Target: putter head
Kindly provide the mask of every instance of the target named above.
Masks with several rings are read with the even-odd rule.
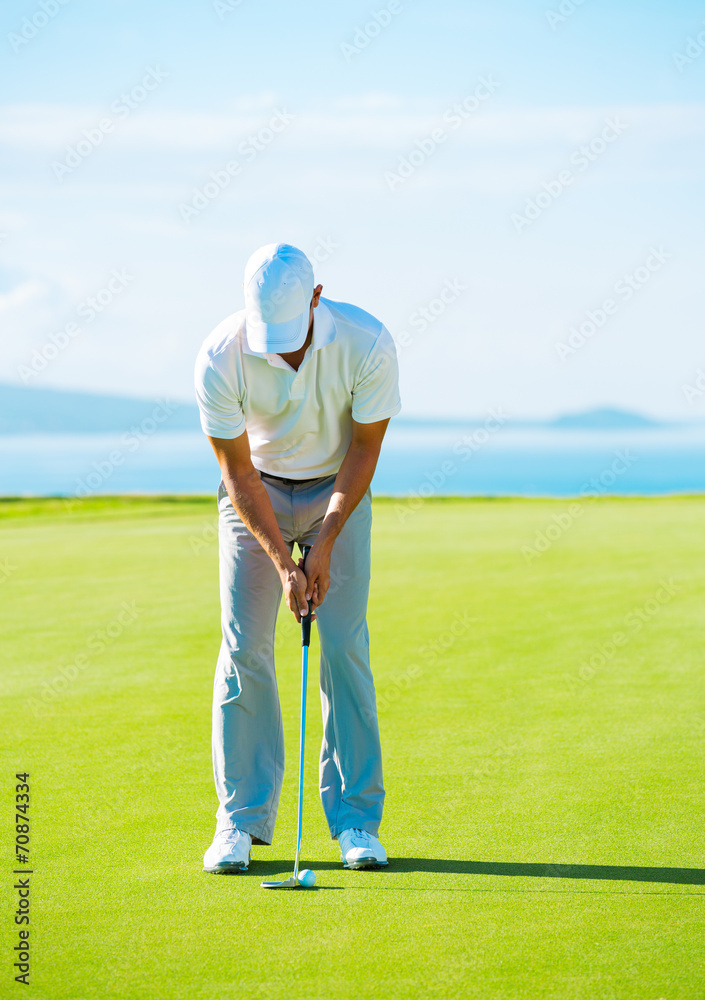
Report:
[[[270,889],[290,889],[305,888],[293,876],[286,880],[277,882],[262,882],[260,887]]]

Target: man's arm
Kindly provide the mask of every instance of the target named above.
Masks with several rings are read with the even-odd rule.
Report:
[[[352,440],[337,475],[332,495],[321,528],[308,556],[306,564],[306,576],[307,580],[306,599],[311,599],[314,609],[323,602],[330,585],[330,559],[334,543],[348,518],[365,494],[372,480],[389,419],[370,423],[359,423],[353,420]]]
[[[209,437],[218,461],[226,490],[239,516],[273,561],[281,580],[287,604],[299,622],[302,613],[306,615],[308,608],[306,578],[302,570],[297,567],[280,532],[268,494],[257,472],[252,463],[248,436],[246,431],[235,439],[224,439]]]

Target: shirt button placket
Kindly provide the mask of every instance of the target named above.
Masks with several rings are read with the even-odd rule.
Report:
[[[301,399],[304,395],[304,381],[302,373],[297,373],[296,377],[293,380],[290,389],[290,399]]]

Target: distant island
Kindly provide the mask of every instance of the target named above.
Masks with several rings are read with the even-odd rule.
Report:
[[[197,431],[201,428],[196,403],[164,398],[147,399],[41,388],[32,388],[0,382],[0,435],[34,434],[121,433],[152,419],[162,431]],[[517,429],[546,429],[558,431],[587,430],[591,431],[642,430],[679,427],[681,423],[659,421],[640,414],[615,408],[598,408],[581,412],[569,413],[545,420],[508,420],[505,426]],[[395,419],[395,424],[411,427],[482,426],[485,417],[431,418],[401,416]]]
[[[545,426],[561,429],[573,430],[578,429],[595,430],[652,429],[671,425],[639,414],[619,409],[605,408],[598,408],[587,411],[561,415],[547,422]]]

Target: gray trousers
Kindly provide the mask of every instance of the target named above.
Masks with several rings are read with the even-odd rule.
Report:
[[[218,493],[220,580],[223,637],[214,681],[212,747],[215,784],[218,797],[217,831],[237,828],[250,834],[254,843],[271,844],[284,769],[283,727],[274,664],[275,627],[282,594],[280,579],[270,558],[242,522],[221,482]],[[371,499],[369,490],[336,538],[331,559],[331,587],[317,613],[317,627],[321,650],[320,673],[323,731],[319,773],[320,797],[332,837],[353,826],[377,835],[382,816],[384,793],[374,685],[369,663],[369,641],[366,616],[370,574]],[[282,484],[263,478],[282,536],[291,550],[294,542],[312,545],[320,528],[336,479],[332,476],[307,486]],[[299,644],[299,627],[292,631],[292,642]]]

